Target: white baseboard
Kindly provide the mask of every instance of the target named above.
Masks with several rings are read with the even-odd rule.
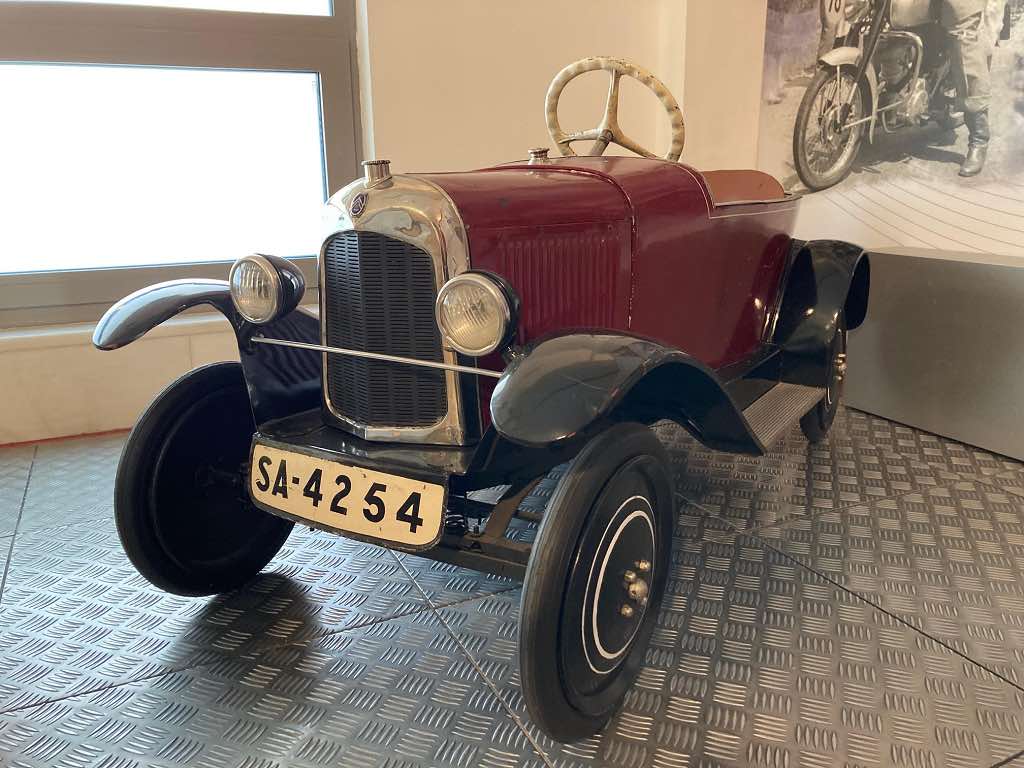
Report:
[[[0,444],[116,430],[131,427],[153,397],[175,378],[196,367],[217,361],[238,359],[235,337],[226,319],[216,312],[175,318],[153,329],[146,336],[119,350],[104,353],[91,346],[93,323],[0,331]]]

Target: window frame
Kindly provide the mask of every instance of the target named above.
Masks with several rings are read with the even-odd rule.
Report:
[[[0,0],[0,49],[3,63],[88,64],[311,72],[319,77],[322,130],[322,156],[328,193],[357,176],[361,144],[358,96],[355,5],[349,0],[335,0],[330,17],[71,2],[31,2]],[[94,321],[118,298],[157,281],[191,277],[226,279],[231,261],[0,274],[0,329]],[[307,279],[307,301],[316,299],[316,254],[295,259]],[[54,198],[61,196],[58,178]]]

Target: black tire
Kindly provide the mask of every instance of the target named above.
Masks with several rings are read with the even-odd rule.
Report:
[[[839,324],[830,347],[829,354],[826,394],[813,409],[803,416],[800,421],[801,430],[810,443],[819,443],[825,439],[834,421],[841,400],[843,380],[845,376],[845,363],[847,344],[847,333],[844,318],[840,316]]]
[[[520,672],[525,703],[533,721],[547,734],[560,742],[571,742],[597,733],[617,710],[641,667],[662,599],[669,569],[675,506],[667,453],[649,428],[635,423],[618,423],[586,444],[560,481],[545,512],[530,557],[523,586],[519,633]],[[619,575],[604,581],[608,573]]]
[[[851,87],[855,71],[852,67],[842,67],[820,66],[805,91],[796,118],[793,136],[793,152],[794,162],[799,178],[808,189],[815,191],[831,187],[845,179],[851,171],[867,128],[867,122],[848,129],[849,136],[845,136],[845,132],[835,132],[830,121],[819,122],[821,115],[816,106],[819,96],[826,102],[830,98],[827,89],[835,89],[837,71],[844,88]],[[844,144],[843,150],[833,163],[824,168],[817,167],[809,154],[808,131],[816,131],[818,136],[840,136]],[[850,116],[850,121],[867,117],[871,106],[867,86],[862,78],[858,87],[859,99],[855,100],[855,112]],[[828,115],[836,114],[833,110]]]
[[[114,508],[116,525],[124,550],[135,567],[153,585],[172,594],[194,596],[215,594],[239,588],[255,577],[284,544],[294,523],[260,511],[248,498],[244,470],[255,428],[241,366],[237,363],[219,363],[191,371],[167,387],[149,407],[129,434],[116,474]]]

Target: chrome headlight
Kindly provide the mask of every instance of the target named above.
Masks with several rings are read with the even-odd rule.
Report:
[[[241,258],[232,266],[229,276],[231,298],[236,309],[245,320],[257,324],[267,323],[294,309],[304,293],[304,281],[298,268],[286,260],[272,256],[256,254]]]
[[[467,272],[452,279],[443,285],[438,294],[435,309],[437,323],[445,342],[452,348],[464,354],[475,357],[486,355],[498,349],[507,339],[512,326],[513,302],[503,286],[495,279],[481,273]]]

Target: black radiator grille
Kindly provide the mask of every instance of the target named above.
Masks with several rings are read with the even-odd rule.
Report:
[[[376,233],[347,231],[331,237],[324,252],[324,301],[326,345],[438,362],[442,361],[441,339],[433,314],[437,288],[431,255],[414,246]],[[333,412],[363,426],[422,427],[437,423],[446,415],[447,403],[444,372],[440,370],[334,354],[328,355],[327,388]]]

